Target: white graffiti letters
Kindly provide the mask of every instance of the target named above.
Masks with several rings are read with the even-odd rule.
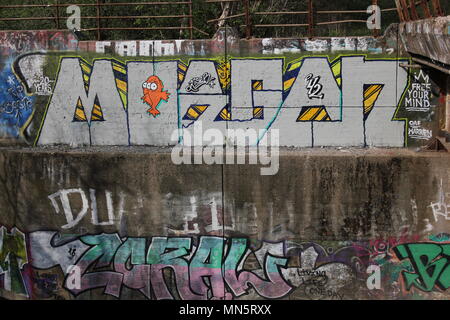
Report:
[[[78,58],[62,58],[60,69],[38,139],[36,144],[103,145],[144,145],[167,146],[182,143],[184,133],[191,130],[196,120],[202,120],[207,129],[216,129],[225,134],[226,129],[245,129],[261,130],[262,134],[247,143],[256,146],[271,129],[278,129],[280,133],[280,146],[312,147],[317,146],[378,146],[403,147],[405,143],[405,120],[395,118],[397,108],[408,85],[408,74],[399,64],[404,60],[370,60],[362,56],[340,57],[331,62],[327,57],[308,57],[289,63],[285,69],[283,59],[233,59],[219,63],[209,60],[193,60],[186,66],[180,61],[129,61],[125,64],[113,59],[98,59],[91,65]],[[147,100],[158,108],[157,116],[149,117],[147,113],[148,106],[142,100],[142,83],[151,76],[156,76],[162,84]],[[137,49],[131,44],[123,43],[123,50],[132,51]],[[178,132],[178,139],[171,139],[173,130]]]

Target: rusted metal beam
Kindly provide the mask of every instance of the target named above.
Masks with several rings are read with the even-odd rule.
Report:
[[[405,21],[405,17],[404,17],[402,5],[400,1],[401,0],[395,0],[397,11],[399,18],[400,22],[404,22]]]
[[[171,16],[101,16],[98,18],[106,20],[111,19],[140,19],[138,18],[146,19],[169,18],[184,18],[193,17],[189,15],[175,15]],[[55,20],[55,18],[53,17],[10,17],[6,18],[0,18],[0,21],[16,21],[29,20]],[[80,16],[81,19],[97,19],[97,16]],[[63,16],[58,17],[61,19],[66,19],[69,17]]]
[[[188,4],[189,10],[189,27],[190,29],[189,28],[190,38],[192,41],[193,37],[193,15],[192,4],[192,0],[191,0],[189,6]]]
[[[400,2],[402,6],[403,12],[403,16],[405,19],[405,21],[409,21],[411,20],[409,12],[407,2],[406,4],[406,0],[400,0]]]
[[[246,27],[246,38],[249,39],[251,38],[252,34],[251,17],[250,13],[250,9],[249,0],[243,0],[244,4],[245,21]]]
[[[308,14],[308,11],[298,11],[286,12],[280,11],[282,12],[255,12],[252,14],[257,15],[293,15]]]
[[[241,0],[206,0],[205,3],[219,3],[234,2],[241,2]]]
[[[438,70],[448,75],[450,75],[450,70],[433,63],[429,62],[426,60],[414,57],[410,58],[415,62],[425,65]]]
[[[409,0],[410,7],[411,11],[411,16],[412,20],[418,20],[419,18],[416,7],[416,3],[415,0]]]
[[[196,30],[196,31],[201,33],[209,37],[210,36],[207,32],[203,32],[205,31],[199,29],[194,26],[193,25],[193,29]]]
[[[181,27],[176,26],[172,27],[101,27],[100,30],[110,30],[108,31],[115,30],[187,30],[191,28],[187,27]],[[90,28],[86,29],[82,29],[81,31],[94,31],[98,29],[96,28]]]
[[[39,20],[55,20],[55,18],[53,17],[11,17],[7,18],[0,18],[0,21],[14,21]]]
[[[313,0],[308,0],[308,34],[309,38],[312,38],[314,35],[314,5]]]
[[[152,6],[157,5],[187,5],[191,2],[187,1],[175,1],[173,2],[126,2],[100,3],[99,6],[121,6],[140,5]],[[57,3],[59,4],[34,4],[12,5],[0,5],[0,8],[6,8],[4,9],[13,8],[37,8],[35,7],[51,8],[55,6],[62,7],[67,7],[75,4],[72,3],[67,3],[63,4]],[[94,7],[98,6],[96,3],[77,3],[76,5],[80,7]],[[233,0],[236,1],[242,1],[240,0]]]
[[[208,20],[207,23],[209,23],[225,20],[231,19],[239,17],[245,16],[245,13],[240,13],[242,14],[238,14],[216,19]]]
[[[101,39],[100,28],[100,0],[97,0],[96,14],[97,20],[96,18],[97,24],[97,40],[99,40]]]
[[[58,29],[60,28],[59,21],[59,7],[57,6],[58,4],[58,0],[54,0],[56,1],[55,12],[56,28]]]
[[[309,24],[259,24],[258,25],[254,25],[252,26],[256,28],[273,27],[309,27]],[[241,25],[241,27],[245,27],[245,25]]]
[[[333,11],[327,10],[318,10],[314,12],[317,14],[345,14],[350,13],[348,14],[355,13],[365,13],[368,11],[364,10],[331,10]]]
[[[444,14],[440,4],[440,1],[438,0],[432,0],[432,4],[434,12],[436,17],[441,16],[445,15]]]
[[[424,19],[425,18],[431,18],[432,16],[430,10],[428,6],[428,0],[422,0],[420,3],[420,4],[425,15]]]
[[[367,23],[367,20],[355,20],[350,19],[346,20],[333,21],[323,22],[319,22],[315,24],[317,25],[328,25],[333,24],[350,23]]]

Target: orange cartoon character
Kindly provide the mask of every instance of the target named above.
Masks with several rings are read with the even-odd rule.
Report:
[[[151,76],[142,84],[143,90],[143,94],[145,94],[141,97],[142,101],[151,107],[146,111],[155,117],[161,113],[157,109],[162,99],[166,102],[168,101],[170,93],[163,91],[164,86],[161,80],[156,76]]]

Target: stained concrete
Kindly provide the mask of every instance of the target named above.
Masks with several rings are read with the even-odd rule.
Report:
[[[182,217],[177,221],[168,213],[167,199],[179,199],[181,212],[190,211],[189,197],[195,195],[208,198],[208,194],[216,193],[218,205],[225,204],[225,215],[233,215],[235,222],[234,232],[249,235],[259,239],[276,240],[291,238],[306,240],[345,240],[368,239],[376,235],[388,236],[395,233],[402,224],[413,225],[415,234],[424,230],[423,219],[432,219],[429,203],[436,200],[441,178],[447,191],[449,185],[450,165],[448,153],[432,152],[418,152],[402,149],[282,149],[280,155],[280,170],[275,176],[260,176],[260,165],[173,165],[168,148],[134,148],[119,147],[79,149],[51,148],[2,148],[0,152],[0,168],[2,225],[15,226],[24,231],[49,230],[82,233],[117,232],[127,236],[166,235],[166,226],[183,224]],[[48,197],[61,189],[82,188],[89,198],[89,189],[96,189],[98,199],[105,198],[104,191],[112,192],[116,212],[120,193],[125,194],[125,212],[121,221],[115,220],[112,226],[94,226],[88,213],[74,228],[62,229],[66,222],[63,212],[57,214]],[[103,199],[98,203],[99,218],[106,219],[106,206]],[[81,206],[80,197],[74,197],[71,201],[75,214]],[[417,216],[413,217],[411,201],[417,202]],[[273,231],[281,224],[284,235]],[[251,232],[248,227],[250,222],[257,225]],[[256,209],[256,216],[249,210],[249,205]],[[435,224],[436,229],[444,228],[443,224]]]

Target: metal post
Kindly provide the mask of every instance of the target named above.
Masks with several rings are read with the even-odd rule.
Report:
[[[193,15],[192,4],[192,0],[189,3],[189,17],[190,15],[189,20],[189,26],[190,38],[192,41],[193,37]]]
[[[446,96],[446,112],[445,117],[446,115],[446,122],[445,130],[450,133],[450,75],[447,75],[447,83],[445,92]]]
[[[249,0],[243,0],[244,2],[245,17],[246,31],[246,38],[249,39],[252,37],[252,29],[251,22],[250,11]]]
[[[434,12],[436,16],[442,16],[444,15],[440,5],[440,1],[438,0],[432,0],[432,4]]]
[[[403,10],[403,14],[404,18],[406,21],[410,21],[411,20],[410,17],[407,2],[406,4],[406,0],[400,0]]]
[[[97,28],[97,40],[99,41],[101,39],[100,28],[100,0],[97,0],[96,12]]]
[[[56,29],[58,30],[60,29],[59,18],[59,11],[58,0],[55,0],[56,3],[55,10],[56,8],[55,13],[56,25]]]
[[[417,12],[416,6],[415,4],[415,0],[409,0],[409,2],[411,10],[411,14],[412,20],[418,20],[419,18]]]
[[[428,0],[422,0],[421,3],[420,3],[425,15],[424,19],[425,18],[431,18],[431,14],[430,10],[428,6]]]
[[[405,20],[404,16],[403,15],[403,10],[401,4],[399,0],[395,0],[397,11],[399,18],[400,22],[404,22]]]
[[[313,0],[309,0],[308,3],[308,37],[311,38],[314,36],[314,9]]]

